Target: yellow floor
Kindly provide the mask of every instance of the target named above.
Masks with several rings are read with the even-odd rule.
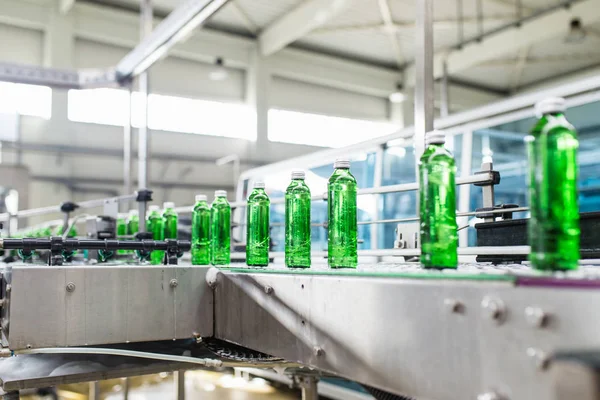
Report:
[[[230,373],[223,373],[208,371],[187,371],[185,375],[185,385],[186,399],[217,400],[257,400],[261,399],[280,400],[290,400],[299,398],[299,392],[279,385],[275,387],[269,382],[260,378],[235,376]],[[129,378],[129,400],[176,400],[175,384],[173,374],[162,373],[158,374]],[[60,400],[90,400],[89,392],[90,384],[61,385],[56,389]],[[120,379],[100,381],[100,400],[122,400],[125,380]],[[35,400],[46,400],[52,397],[27,394],[20,399]]]

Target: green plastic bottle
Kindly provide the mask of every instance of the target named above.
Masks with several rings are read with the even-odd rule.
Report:
[[[458,244],[458,236],[456,216],[456,186],[455,182],[456,168],[454,157],[444,146],[445,140],[445,134],[439,131],[427,132],[425,150],[419,161],[420,187],[419,192],[420,200],[420,221],[421,263],[424,268],[457,268],[458,264],[457,248]]]
[[[153,240],[164,240],[164,220],[161,214],[158,206],[153,205],[149,207],[149,211],[147,219],[147,231],[152,233],[153,237]],[[159,265],[163,263],[164,251],[160,250],[155,250],[151,252],[150,260],[152,265]]]
[[[546,270],[572,270],[578,268],[580,237],[577,183],[577,160],[578,142],[577,133],[572,125],[566,120],[564,113],[566,109],[565,100],[561,98],[550,98],[537,103],[536,110],[539,120],[525,140],[527,147],[529,162],[529,186],[530,218],[528,227],[530,250],[529,260],[535,269]]]
[[[127,222],[127,234],[131,236],[133,236],[137,234],[139,230],[139,214],[138,210],[134,209],[130,210],[128,215]]]
[[[230,247],[231,225],[231,209],[227,199],[227,192],[223,190],[217,190],[215,193],[215,198],[211,206],[211,257],[211,265],[228,265],[230,262]]]
[[[285,262],[287,267],[294,268],[309,268],[311,264],[311,193],[309,188],[305,182],[305,172],[301,170],[292,172],[292,180],[286,191],[285,198]]]
[[[355,178],[350,172],[350,163],[349,159],[337,159],[334,164],[334,171],[328,182],[328,260],[330,268],[357,268],[358,263],[357,250],[357,183]]]
[[[119,215],[117,219],[117,239],[121,240],[125,240],[124,239],[120,237],[128,235],[127,234],[127,225],[125,217],[123,215]],[[118,255],[119,254],[126,254],[129,252],[126,250],[121,250],[117,250]]]
[[[173,202],[165,202],[163,205],[163,209],[164,227],[165,231],[164,235],[164,239],[177,239],[178,235],[178,215],[174,209],[175,206]]]
[[[207,195],[198,195],[195,197],[196,203],[192,215],[191,238],[192,242],[191,253],[191,257],[192,265],[210,265],[210,225],[211,209],[207,202]]]
[[[269,262],[270,230],[269,222],[270,206],[270,200],[265,191],[265,182],[256,182],[247,202],[247,230],[246,257],[248,266],[267,266]]]

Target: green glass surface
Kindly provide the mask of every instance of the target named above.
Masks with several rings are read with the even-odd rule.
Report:
[[[531,248],[529,259],[534,268],[542,270],[570,270],[578,268],[580,236],[577,185],[577,154],[578,144],[577,133],[562,113],[544,115],[533,128],[530,135],[526,139],[529,162],[529,194],[531,218],[528,225],[529,241]]]
[[[117,221],[117,238],[120,239],[119,237],[127,235],[127,224],[125,219],[123,218],[118,218]],[[129,252],[126,250],[117,250],[118,255],[119,254],[126,254]]]
[[[285,263],[287,267],[298,268],[308,268],[311,264],[311,194],[310,190],[303,179],[293,179],[286,191],[285,198]]]
[[[210,265],[210,222],[211,210],[206,201],[198,201],[194,207],[192,215],[191,240],[192,240],[191,257],[192,265]]]
[[[248,266],[267,266],[269,262],[270,229],[269,225],[270,199],[263,188],[254,188],[248,199],[247,206],[247,230],[246,261]]]
[[[164,239],[177,239],[178,235],[178,215],[173,208],[168,208],[163,211],[164,225]]]
[[[164,220],[162,216],[159,211],[153,211],[149,213],[147,221],[147,228],[148,232],[151,232],[153,236],[153,240],[164,240]],[[150,259],[151,264],[156,265],[162,264],[164,256],[164,251],[159,250],[155,250],[151,252]]]
[[[133,214],[128,217],[127,222],[127,234],[132,236],[138,233],[139,231],[139,217],[137,214]]]
[[[211,263],[213,265],[226,265],[230,263],[230,246],[231,224],[231,209],[226,197],[216,197],[211,206]]]
[[[328,184],[328,259],[330,268],[356,268],[358,264],[357,249],[357,181],[348,169],[338,168],[334,172],[330,178]]]
[[[391,278],[427,280],[450,280],[507,281],[512,283],[516,281],[517,276],[511,272],[499,274],[498,271],[487,272],[485,266],[479,270],[468,267],[464,268],[440,270],[434,269],[424,269],[418,265],[371,266],[367,267],[361,266],[356,269],[331,269],[321,265],[315,266],[308,269],[292,269],[276,265],[269,265],[271,266],[258,268],[254,267],[250,268],[239,267],[229,268],[221,268],[225,271],[239,273],[259,273],[278,274],[339,276],[358,277]]]
[[[455,178],[456,170],[455,161],[451,153],[441,144],[429,144],[419,161],[420,185],[420,227],[421,249],[421,264],[427,268],[457,268],[458,262],[457,250],[458,244],[458,238],[456,216]]]

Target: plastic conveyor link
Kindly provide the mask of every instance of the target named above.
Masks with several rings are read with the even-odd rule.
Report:
[[[26,253],[36,250],[49,250],[52,254],[49,260],[50,265],[58,265],[62,264],[62,253],[78,250],[100,250],[104,251],[129,250],[135,250],[146,253],[157,250],[166,252],[165,260],[167,264],[177,265],[177,259],[185,251],[189,251],[191,247],[191,241],[169,239],[164,241],[148,240],[115,240],[107,239],[103,240],[91,239],[80,239],[72,238],[64,239],[61,237],[52,237],[48,239],[29,238],[17,239],[0,239],[0,249],[18,249]]]
[[[148,251],[157,250],[169,250],[169,248],[175,247],[181,251],[189,251],[191,247],[190,241],[180,240],[167,240],[163,241],[149,240],[143,240],[139,241],[129,240],[124,241],[107,239],[103,240],[70,238],[64,239],[57,237],[47,239],[27,238],[21,239],[0,239],[0,249],[44,250],[50,250],[58,247],[62,250],[68,251],[77,250],[105,250],[109,251],[116,250],[144,250]]]

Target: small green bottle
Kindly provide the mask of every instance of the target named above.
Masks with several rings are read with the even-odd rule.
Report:
[[[153,236],[153,240],[164,240],[164,220],[161,214],[158,206],[153,205],[149,207],[149,211],[147,219],[147,231],[152,233]],[[164,251],[160,250],[155,250],[151,252],[150,260],[152,265],[159,265],[163,263]]]
[[[286,191],[285,198],[285,262],[287,267],[294,268],[309,268],[311,264],[311,193],[309,188],[305,182],[305,172],[302,170],[292,171],[292,180]]]
[[[217,190],[215,193],[215,198],[211,206],[211,257],[211,265],[228,265],[230,262],[230,247],[231,225],[231,209],[227,199],[227,192],[223,190]]]
[[[127,235],[127,224],[124,215],[120,214],[119,215],[117,219],[117,239],[120,240],[125,240],[121,237]],[[126,254],[129,252],[126,250],[117,250],[118,255],[119,254]]]
[[[247,230],[246,257],[248,266],[267,266],[269,262],[270,230],[269,222],[270,206],[270,200],[265,191],[265,182],[256,182],[247,202]]]
[[[129,212],[127,220],[127,235],[133,236],[137,234],[139,230],[139,213],[137,209],[133,209],[129,211]]]
[[[192,215],[191,238],[192,243],[191,252],[191,257],[192,265],[210,265],[210,223],[211,209],[207,202],[207,195],[198,195],[195,197],[196,203]]]
[[[178,215],[174,209],[175,206],[173,202],[165,202],[163,205],[164,231],[165,229],[164,239],[177,239],[178,235]]]
[[[454,157],[444,146],[445,140],[445,134],[439,131],[427,132],[425,150],[419,162],[420,189],[419,187],[421,258],[421,265],[426,268],[457,268],[458,264],[457,248],[458,244],[458,237],[456,217],[455,177],[456,169]]]
[[[357,183],[355,178],[350,172],[350,159],[337,159],[334,164],[334,171],[328,182],[328,260],[330,268],[357,268],[358,263],[357,250]]]
[[[566,119],[564,113],[566,109],[565,100],[561,98],[549,98],[537,103],[536,110],[539,120],[525,140],[527,147],[529,163],[529,186],[530,218],[528,225],[529,241],[531,248],[529,259],[534,269],[542,270],[572,270],[578,268],[580,237],[577,183],[578,176],[577,165],[578,138],[576,130]]]

